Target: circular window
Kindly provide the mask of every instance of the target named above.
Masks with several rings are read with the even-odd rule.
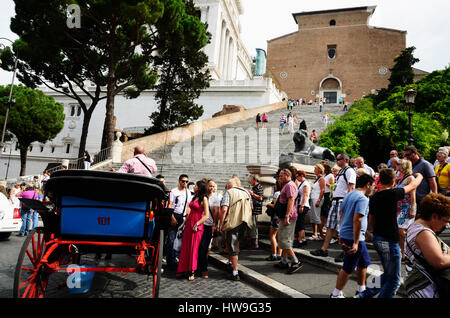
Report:
[[[285,78],[287,77],[287,73],[285,72],[281,72],[280,75],[280,77],[284,79]]]
[[[335,26],[336,25],[336,21],[334,19],[330,20],[330,24],[329,22],[330,26]]]
[[[380,67],[378,71],[379,71],[379,74],[384,75],[386,75],[388,71],[386,67],[382,66],[384,67]]]
[[[328,51],[328,56],[331,60],[332,59],[336,57],[336,49],[334,48],[329,48]]]

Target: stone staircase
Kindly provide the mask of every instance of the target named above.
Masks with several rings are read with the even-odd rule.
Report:
[[[280,152],[290,152],[294,151],[293,135],[286,133],[282,136],[279,132],[279,119],[281,115],[290,112],[285,109],[269,112],[269,121],[265,129],[261,128],[256,129],[255,118],[229,124],[218,129],[208,131],[201,136],[194,136],[190,141],[180,144],[167,145],[148,154],[150,158],[156,161],[158,169],[158,174],[162,174],[166,179],[168,189],[175,187],[180,174],[187,174],[190,180],[195,182],[203,178],[213,179],[217,183],[219,192],[223,192],[227,180],[233,175],[237,175],[245,188],[249,188],[248,182],[250,173],[247,169],[247,165],[258,165],[264,163],[260,160],[267,160],[259,155],[252,157],[253,153],[260,151],[259,147],[263,145],[268,148],[261,153],[270,155],[271,160],[268,164],[277,165]],[[297,114],[298,122],[295,126],[296,131],[300,121],[305,118],[310,133],[314,128],[319,135],[326,128],[322,121],[323,112],[319,112],[319,107],[305,105],[292,109],[291,114]],[[342,106],[335,104],[326,104],[323,110],[332,115],[343,115]],[[116,164],[114,168],[119,169],[120,164]]]

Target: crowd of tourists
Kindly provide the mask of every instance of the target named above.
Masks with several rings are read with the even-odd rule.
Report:
[[[354,298],[374,297],[377,293],[379,298],[393,298],[397,293],[401,279],[401,263],[406,264],[407,276],[403,278],[408,297],[442,297],[445,292],[434,278],[435,272],[450,268],[449,247],[439,238],[439,234],[450,224],[450,170],[449,147],[439,147],[434,164],[424,159],[414,146],[407,146],[402,153],[392,150],[386,163],[381,163],[374,169],[367,165],[362,157],[350,158],[346,153],[338,153],[334,167],[327,160],[314,165],[314,182],[307,181],[307,173],[294,167],[281,169],[277,175],[272,201],[266,205],[266,212],[270,217],[270,234],[271,251],[266,261],[275,262],[274,266],[290,275],[298,272],[304,263],[294,253],[294,248],[304,248],[310,240],[323,241],[321,248],[309,252],[317,258],[327,257],[330,244],[339,243],[343,251],[334,261],[343,263],[330,298],[345,298],[343,290],[351,275],[356,271],[358,285]],[[242,248],[259,249],[258,216],[263,213],[264,192],[258,175],[251,175],[248,181],[250,186],[246,190],[238,177],[233,175],[226,183],[226,188],[223,194],[218,191],[216,182],[210,178],[196,181],[192,190],[188,188],[190,181],[187,174],[180,174],[177,186],[170,190],[168,208],[173,210],[170,227],[166,234],[164,252],[167,270],[175,272],[177,277],[192,280],[197,276],[208,279],[208,255],[211,250],[226,253],[228,258],[229,279],[239,281],[238,256]],[[152,176],[158,172],[155,162],[146,155],[143,146],[136,146],[133,158],[125,162],[118,172]],[[371,262],[366,242],[369,238],[372,242],[384,269],[379,286],[366,288],[367,269]],[[37,199],[41,197],[42,181],[35,179],[33,184],[16,184],[8,196],[12,203],[19,208],[18,197]],[[19,235],[24,236],[31,229],[37,226],[37,213],[21,205],[23,225]],[[308,214],[313,234],[307,238],[305,232],[305,219]],[[165,176],[155,175],[164,184]],[[249,246],[245,245],[244,239],[249,239]]]
[[[311,184],[306,178],[306,172],[292,167],[280,171],[277,177],[273,199],[267,206],[267,212],[271,217],[270,239],[271,252],[266,261],[275,261],[274,266],[290,275],[300,270],[303,264],[297,257],[293,248],[304,248],[309,240],[323,240],[322,248],[309,252],[316,257],[328,257],[328,247],[336,241],[342,246],[342,253],[334,261],[344,263],[337,277],[336,287],[331,294],[331,298],[344,298],[343,288],[355,270],[358,283],[354,298],[374,297],[377,293],[379,298],[393,298],[397,293],[401,279],[401,263],[406,265],[407,275],[404,279],[408,297],[439,297],[439,287],[430,277],[430,269],[422,263],[429,264],[436,269],[450,268],[450,258],[447,245],[439,239],[438,234],[448,226],[450,215],[448,148],[439,148],[435,166],[422,158],[414,146],[407,146],[400,157],[396,150],[391,151],[389,162],[378,165],[376,171],[365,163],[363,157],[349,158],[345,153],[337,154],[335,167],[324,161],[314,166],[315,181]],[[166,247],[167,267],[177,272],[177,277],[187,277],[192,280],[198,275],[207,279],[207,256],[210,250],[223,248],[228,253],[230,278],[239,281],[238,258],[243,238],[252,238],[251,248],[258,248],[257,216],[262,213],[263,191],[257,175],[250,176],[251,190],[245,190],[236,176],[228,180],[224,195],[218,194],[215,180],[202,179],[195,184],[193,195],[185,188],[190,178],[182,174],[177,187],[171,190],[170,206],[174,208],[173,228],[169,231]],[[368,267],[371,261],[365,241],[370,238],[383,267],[380,285],[368,289],[365,284]],[[305,232],[305,218],[308,213],[313,233],[307,240]],[[181,239],[177,239],[183,228],[184,232]],[[222,243],[217,238],[224,238]]]

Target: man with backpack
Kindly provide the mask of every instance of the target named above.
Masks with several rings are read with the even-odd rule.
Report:
[[[229,179],[226,186],[227,191],[224,194],[220,205],[221,207],[219,232],[226,234],[227,245],[229,249],[229,266],[231,266],[231,272],[230,279],[234,281],[239,281],[238,268],[239,241],[243,238],[247,229],[252,229],[254,225],[252,215],[252,199],[248,191],[243,188],[236,186],[236,179]]]
[[[341,169],[336,177],[336,185],[333,192],[333,197],[330,210],[328,216],[326,226],[327,228],[325,240],[321,248],[310,252],[314,256],[324,257],[328,256],[328,246],[330,245],[332,238],[338,236],[338,232],[339,222],[341,217],[339,213],[341,204],[346,194],[354,190],[356,182],[356,171],[349,166],[349,159],[348,154],[342,153],[336,156],[336,163]],[[336,259],[336,261],[340,261],[340,259]]]

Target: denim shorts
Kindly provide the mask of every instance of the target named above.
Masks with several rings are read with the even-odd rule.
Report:
[[[279,217],[275,216],[271,218],[271,226],[273,229],[278,230],[279,227],[277,223],[278,218]]]
[[[358,247],[357,253],[351,254],[345,253],[344,256],[342,269],[348,274],[352,274],[356,267],[367,268],[371,263],[369,253],[365,241],[360,241]],[[353,240],[342,239],[347,246],[353,246]]]

